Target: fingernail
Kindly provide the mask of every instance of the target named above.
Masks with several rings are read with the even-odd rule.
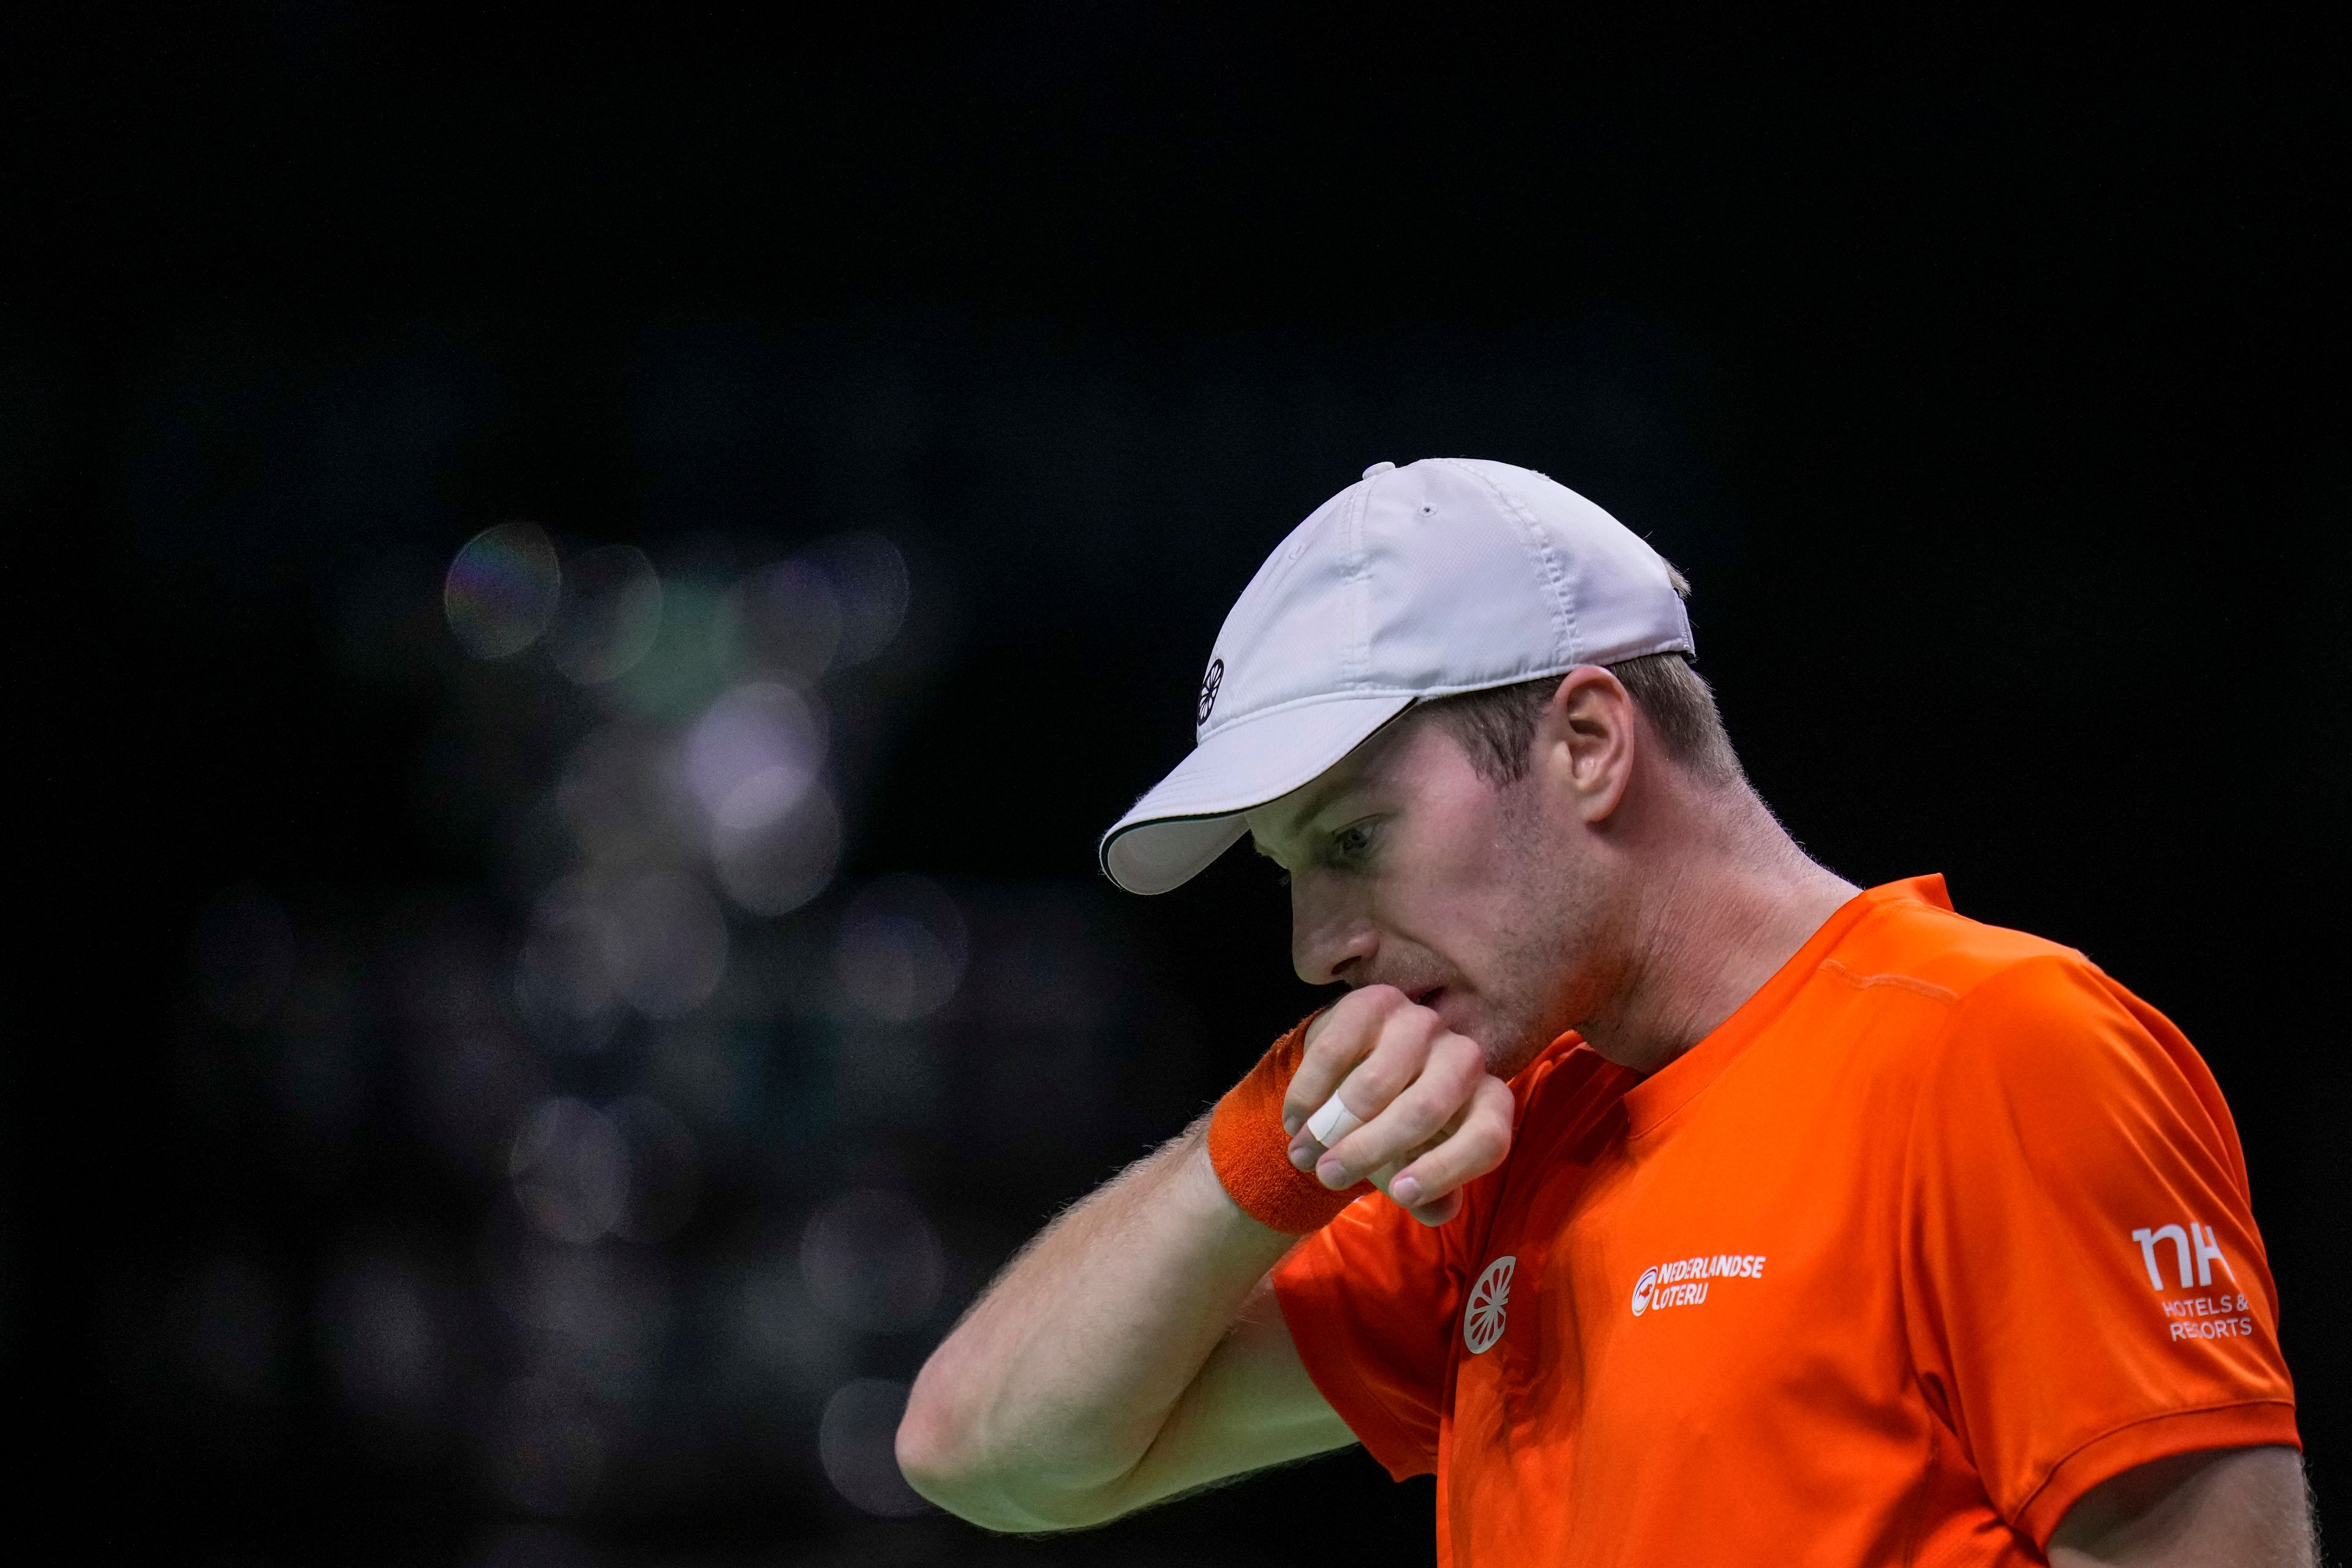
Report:
[[[1391,1184],[1390,1195],[1395,1203],[1409,1207],[1417,1205],[1421,1201],[1421,1188],[1416,1179],[1409,1176],[1401,1176]]]
[[[1314,1146],[1311,1141],[1301,1141],[1292,1144],[1287,1156],[1294,1167],[1303,1172],[1311,1168],[1315,1162]]]
[[[1338,1190],[1352,1184],[1343,1163],[1328,1156],[1316,1166],[1316,1173],[1319,1181],[1329,1189]]]
[[[1305,1116],[1296,1113],[1286,1113],[1281,1122],[1286,1134],[1295,1138],[1304,1125],[1306,1120]]]

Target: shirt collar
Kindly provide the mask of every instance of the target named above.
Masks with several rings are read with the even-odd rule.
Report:
[[[1639,1137],[1651,1131],[1697,1095],[1786,1009],[1823,962],[1856,925],[1875,910],[1900,903],[1921,903],[1948,910],[1953,908],[1941,873],[1931,873],[1881,885],[1860,892],[1834,911],[1783,965],[1723,1022],[1678,1058],[1627,1089],[1623,1099],[1631,1136]]]

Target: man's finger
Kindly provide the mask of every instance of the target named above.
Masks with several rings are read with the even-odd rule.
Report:
[[[1412,1005],[1401,992],[1387,986],[1368,986],[1343,998],[1309,1026],[1302,1058],[1285,1095],[1283,1121],[1286,1131],[1295,1135],[1303,1131],[1307,1120],[1328,1102],[1349,1073],[1373,1050],[1381,1037],[1382,1026],[1392,1012]]]
[[[1420,1205],[1409,1207],[1407,1211],[1415,1219],[1426,1226],[1436,1227],[1450,1222],[1462,1211],[1465,1202],[1464,1195],[1458,1190]]]
[[[1337,1087],[1337,1092],[1353,1113],[1367,1123],[1380,1115],[1423,1074],[1431,1051],[1439,1040],[1451,1037],[1441,1018],[1432,1010],[1410,1004],[1391,1011],[1381,1020],[1373,1047]]]
[[[1435,1013],[1413,1005],[1391,988],[1374,987],[1358,994],[1378,994],[1344,1026],[1339,1022],[1319,1040],[1309,1046],[1286,1095],[1286,1126],[1294,1131],[1293,1161],[1304,1169],[1312,1160],[1300,1161],[1298,1153],[1324,1141],[1313,1138],[1304,1124],[1318,1113],[1327,1113],[1326,1127],[1336,1126],[1338,1112],[1329,1111],[1329,1102],[1336,1096],[1359,1124],[1379,1114],[1393,1096],[1418,1074],[1430,1040],[1444,1030]]]
[[[1320,1123],[1318,1129],[1302,1128],[1294,1137],[1289,1151],[1292,1164],[1302,1172],[1317,1166],[1329,1144],[1346,1141],[1360,1128],[1382,1117],[1399,1094],[1411,1087],[1423,1072],[1434,1040],[1447,1037],[1442,1022],[1432,1011],[1409,1005],[1391,1010],[1380,1023],[1376,1044],[1308,1120]],[[1349,1169],[1360,1172],[1381,1163],[1377,1158],[1357,1157],[1349,1162]],[[1396,1150],[1403,1146],[1390,1139],[1381,1146]],[[1350,1185],[1358,1178],[1352,1173],[1337,1185]],[[1452,1114],[1450,1106],[1440,1116]]]
[[[1335,1092],[1306,1123],[1305,1131],[1318,1142],[1328,1148],[1336,1144],[1363,1125],[1363,1120],[1348,1109],[1340,1096]]]
[[[1498,1167],[1508,1153],[1512,1138],[1515,1103],[1507,1084],[1489,1076],[1478,1084],[1458,1127],[1394,1175],[1387,1188],[1390,1197],[1420,1216],[1423,1212],[1476,1178]]]
[[[1370,1060],[1341,1086],[1339,1097],[1351,1113],[1361,1112],[1362,1128],[1334,1141],[1318,1163],[1318,1178],[1335,1190],[1349,1185],[1367,1173],[1410,1160],[1414,1152],[1451,1129],[1470,1104],[1475,1085],[1487,1075],[1484,1054],[1473,1041],[1447,1032],[1430,1042],[1414,1068],[1415,1076],[1374,1113],[1364,1104],[1393,1079],[1378,1078],[1370,1095],[1357,1088],[1376,1065]]]
[[[1446,1223],[1461,1211],[1465,1201],[1462,1192],[1458,1189],[1413,1205],[1399,1203],[1423,1226],[1434,1226]],[[1381,1168],[1369,1178],[1376,1189],[1394,1199],[1393,1184],[1412,1161],[1428,1152],[1440,1140],[1432,1140],[1429,1143],[1412,1151],[1408,1156]]]

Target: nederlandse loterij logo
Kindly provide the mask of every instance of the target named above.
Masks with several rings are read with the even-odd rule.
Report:
[[[2177,1223],[2132,1230],[2130,1238],[2137,1244],[2151,1288],[2160,1293],[2171,1288],[2164,1278],[2158,1244],[2169,1241],[2179,1291],[2213,1285],[2213,1265],[2218,1262],[2231,1285],[2236,1284],[2234,1270],[2221,1248],[2211,1226],[2191,1220],[2185,1226]],[[2178,1342],[2252,1336],[2256,1331],[2249,1299],[2244,1294],[2226,1290],[2219,1295],[2170,1296],[2159,1302],[2168,1321],[2169,1338]]]
[[[1204,675],[1197,704],[1197,722],[1204,725],[1212,713],[1220,690],[1224,673],[1224,664],[1220,658],[1213,659]]]
[[[1678,1259],[1645,1269],[1636,1281],[1630,1303],[1631,1313],[1639,1318],[1651,1310],[1702,1304],[1707,1300],[1711,1282],[1722,1279],[1760,1279],[1766,1263],[1766,1256],[1724,1254]]]
[[[1504,1331],[1510,1283],[1516,1268],[1516,1256],[1505,1256],[1493,1260],[1476,1279],[1465,1309],[1463,1330],[1466,1347],[1474,1354],[1483,1353],[1497,1342]]]
[[[1645,1313],[1650,1304],[1651,1293],[1657,1284],[1660,1269],[1654,1266],[1644,1270],[1636,1283],[1631,1303],[1631,1311],[1637,1317]]]

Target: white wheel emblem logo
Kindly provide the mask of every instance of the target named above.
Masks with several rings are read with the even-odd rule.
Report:
[[[1466,1346],[1473,1354],[1483,1353],[1495,1344],[1504,1331],[1509,1289],[1517,1260],[1513,1255],[1494,1259],[1478,1278],[1470,1294],[1464,1316],[1464,1334]]]

